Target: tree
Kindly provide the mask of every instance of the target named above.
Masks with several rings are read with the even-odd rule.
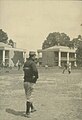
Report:
[[[8,44],[12,46],[13,47],[14,47],[14,43],[12,39],[10,39]]]
[[[71,38],[64,33],[54,32],[52,33],[50,33],[44,42],[42,46],[42,49],[48,48],[56,45],[67,46],[69,46],[70,39]]]
[[[70,38],[67,34],[63,33],[61,33],[60,41],[60,45],[63,46],[69,46],[70,42]]]
[[[18,61],[22,64],[24,63],[23,52],[14,51],[14,55],[12,59],[12,60],[14,64],[15,67]]]
[[[82,68],[82,38],[79,34],[78,38],[76,46],[77,45],[76,55],[77,55],[76,59],[77,57],[77,62],[78,66],[81,66]]]
[[[79,36],[77,38],[73,38],[72,42],[71,40],[70,43],[69,47],[76,48],[78,48],[81,44],[82,39],[81,35],[77,35]]]
[[[76,52],[77,56],[77,65],[82,67],[82,46],[79,46]]]
[[[0,42],[6,43],[7,45],[8,41],[8,37],[6,33],[1,29],[0,30]]]

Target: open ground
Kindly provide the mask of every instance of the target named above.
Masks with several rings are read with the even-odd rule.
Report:
[[[39,74],[39,78],[35,86],[33,94],[33,99],[35,107],[38,110],[34,113],[31,113],[31,118],[27,118],[23,116],[23,115],[25,111],[25,97],[23,85],[23,73],[22,68],[19,72],[16,68],[9,70],[6,69],[0,70],[0,120],[24,120],[28,119],[33,120],[82,120],[82,70],[74,69],[73,69],[71,74],[68,74],[66,70],[65,74],[62,74],[62,69],[58,68],[48,68],[46,69],[42,67],[40,68],[38,68]]]

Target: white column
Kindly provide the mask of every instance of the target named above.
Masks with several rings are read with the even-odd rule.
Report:
[[[38,58],[42,58],[42,52],[38,52]]]
[[[61,67],[61,51],[59,51],[59,55],[58,66]]]
[[[11,61],[11,51],[9,49],[9,67],[12,66]]]
[[[75,54],[75,59],[74,66],[77,67],[76,60],[76,52]]]
[[[24,63],[25,61],[26,63],[26,52],[23,52]]]
[[[38,59],[40,57],[40,53],[38,51]]]
[[[69,62],[69,52],[67,52],[67,65]]]
[[[5,66],[5,50],[3,50],[3,56],[2,63],[3,61],[3,66]]]

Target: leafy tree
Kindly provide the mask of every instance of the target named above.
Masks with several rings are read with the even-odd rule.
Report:
[[[65,34],[66,33],[61,33],[60,41],[60,45],[63,46],[69,46],[70,42],[70,37]]]
[[[0,30],[0,42],[6,43],[7,45],[8,41],[8,37],[6,33],[1,29]]]
[[[71,42],[73,49],[74,47],[77,48],[80,46],[82,38],[81,39],[81,35],[77,35],[79,36],[77,38],[73,38],[73,40]]]
[[[22,52],[14,51],[14,55],[12,59],[12,60],[14,64],[15,67],[18,61],[22,64],[24,63],[23,53]]]
[[[79,46],[76,52],[77,54],[77,64],[78,66],[82,66],[82,46]]]
[[[71,38],[64,33],[54,32],[52,33],[50,33],[44,42],[42,46],[42,49],[48,48],[56,45],[67,46],[69,46],[70,39]]]
[[[10,39],[8,44],[12,46],[13,47],[14,47],[14,43],[12,39]]]
[[[77,62],[78,66],[82,66],[82,37],[80,36],[78,36],[77,48],[76,52],[77,56]]]
[[[74,48],[74,42],[72,41],[70,41],[68,47],[70,48]]]

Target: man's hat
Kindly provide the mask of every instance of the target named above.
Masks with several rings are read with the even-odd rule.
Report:
[[[34,51],[30,51],[29,54],[30,57],[35,56],[36,56],[36,53]]]

